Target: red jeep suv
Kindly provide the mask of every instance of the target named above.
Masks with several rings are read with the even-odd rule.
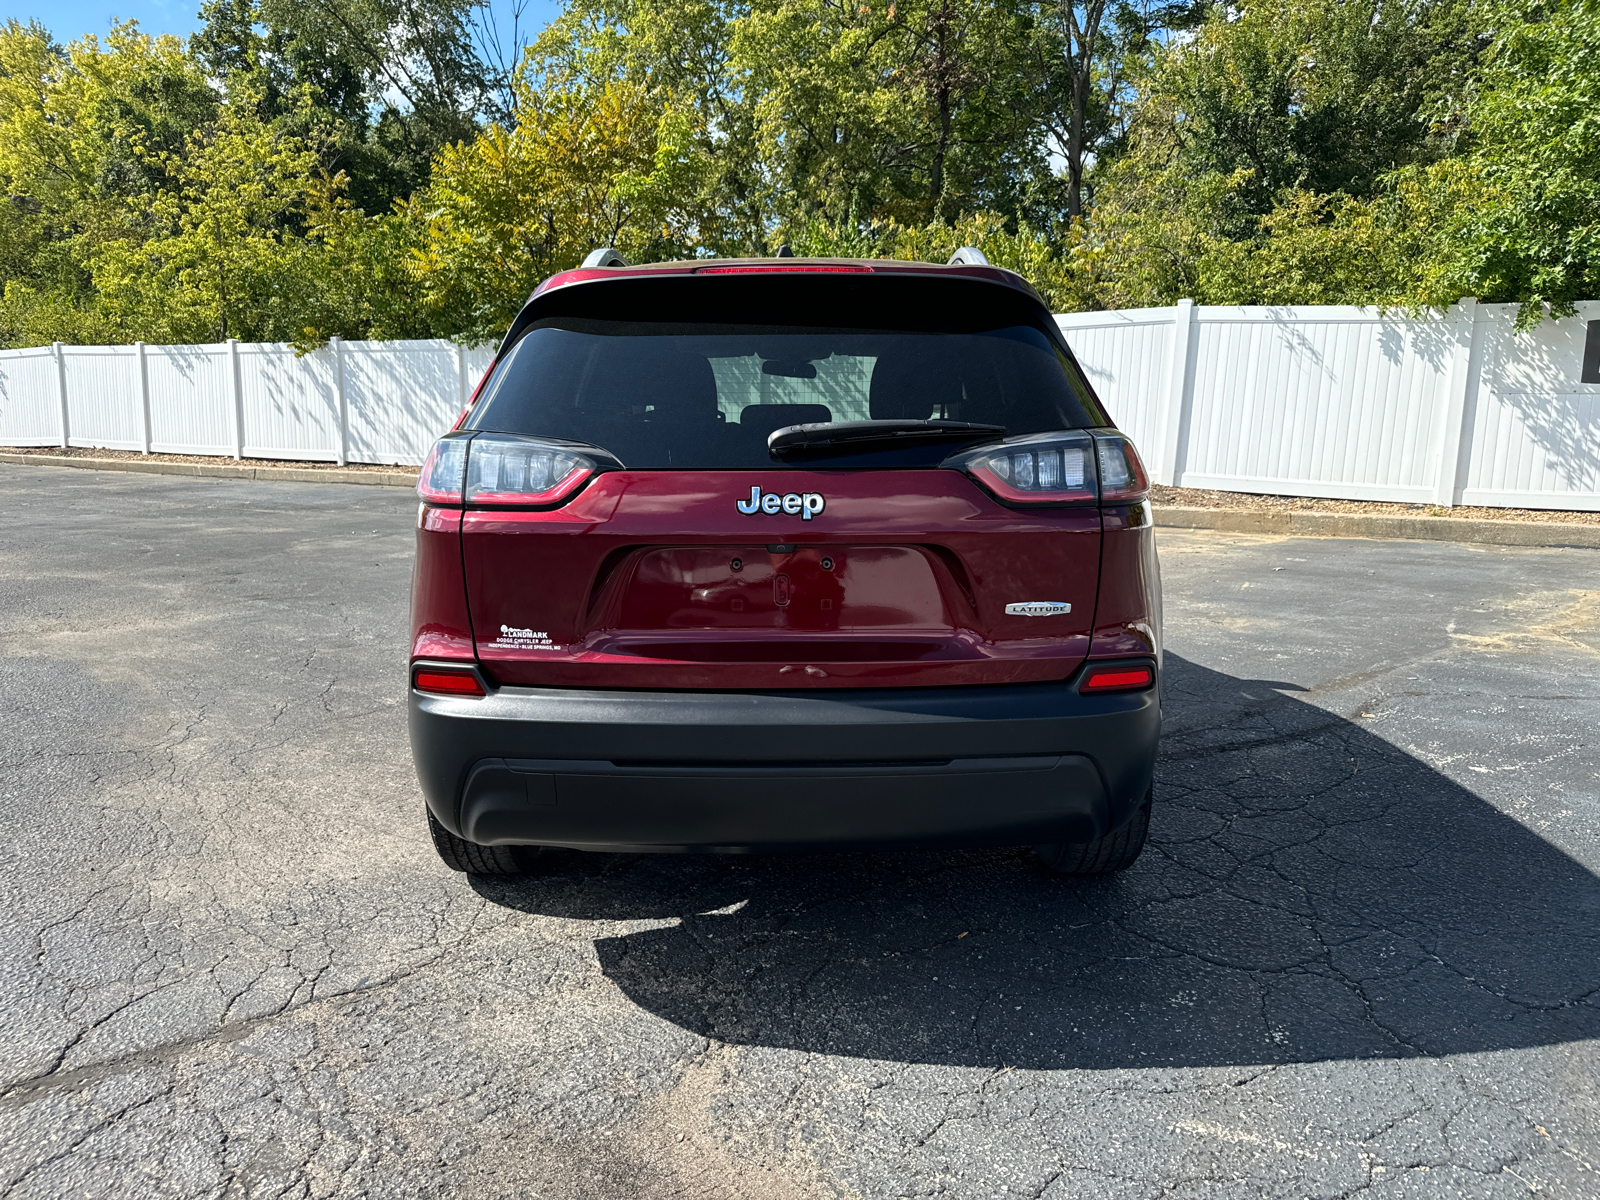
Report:
[[[682,262],[629,267],[609,251],[540,285],[515,319],[468,408],[422,467],[412,614],[409,732],[437,850],[455,870],[515,874],[545,846],[611,851],[721,851],[937,844],[1032,844],[1053,869],[1080,876],[1127,868],[1145,842],[1159,729],[1160,592],[1146,477],[1130,439],[1113,428],[1041,299],[1023,280],[965,249],[949,265],[789,258]]]

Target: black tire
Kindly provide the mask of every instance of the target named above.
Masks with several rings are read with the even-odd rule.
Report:
[[[1133,865],[1142,852],[1147,838],[1153,793],[1153,788],[1132,818],[1121,828],[1099,839],[1082,843],[1055,843],[1036,846],[1034,851],[1056,873],[1078,877],[1088,877],[1122,871]]]
[[[486,846],[465,840],[449,832],[429,812],[427,816],[430,833],[439,856],[447,866],[454,870],[472,874],[505,876],[522,874],[529,870],[533,859],[540,853],[540,848],[533,846]]]

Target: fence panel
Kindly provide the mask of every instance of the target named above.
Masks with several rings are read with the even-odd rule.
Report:
[[[299,357],[288,344],[242,344],[238,345],[245,456],[336,462],[339,458],[341,437],[334,350],[325,348]]]
[[[70,432],[69,445],[76,447],[103,447],[125,450],[143,450],[144,428],[138,349],[129,346],[70,347],[64,354]]]
[[[463,405],[462,381],[464,374],[458,348],[447,340],[396,342],[344,342],[345,395],[349,414],[350,457],[353,461],[420,465],[433,441],[453,424]]]
[[[1433,449],[1445,409],[1455,348],[1449,323],[1388,319],[1370,309],[1324,309],[1314,321],[1303,320],[1295,309],[1199,308],[1199,341],[1190,424],[1182,443],[1178,482],[1190,487],[1423,503],[1435,499],[1440,459]]]
[[[53,347],[37,347],[24,349],[0,351],[0,445],[21,446],[59,445],[61,438],[58,367]]]
[[[151,410],[152,450],[163,453],[202,455],[231,455],[233,451],[233,373],[227,344],[184,346],[150,346],[146,348]]]
[[[1582,367],[1589,322],[1600,320],[1600,302],[1585,302],[1574,317],[1542,322],[1527,333],[1514,332],[1515,305],[1485,305],[1478,334],[1482,364],[1469,420],[1467,466],[1458,501],[1463,504],[1600,510],[1600,384],[1582,382]]]
[[[466,372],[466,385],[463,395],[463,405],[476,389],[483,376],[493,362],[495,347],[470,348],[465,352]]]
[[[1175,330],[1174,310],[1164,308],[1057,316],[1057,321],[1085,372],[1115,423],[1150,455],[1160,442],[1162,421],[1165,414],[1164,398],[1170,394]]]

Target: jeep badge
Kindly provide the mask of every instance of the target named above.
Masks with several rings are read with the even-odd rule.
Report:
[[[750,515],[758,513],[799,515],[806,521],[823,512],[825,505],[824,497],[820,493],[810,492],[804,494],[791,492],[783,495],[772,493],[762,494],[760,486],[752,486],[749,501],[741,500],[736,502],[737,509],[741,514]]]

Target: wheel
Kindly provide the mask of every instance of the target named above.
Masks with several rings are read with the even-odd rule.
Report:
[[[518,875],[528,870],[533,859],[538,856],[541,848],[532,846],[486,846],[465,840],[449,832],[429,812],[427,816],[430,833],[437,852],[446,865],[454,870],[473,874],[492,875]]]
[[[1044,844],[1035,847],[1036,854],[1054,871],[1064,875],[1087,877],[1125,870],[1137,860],[1144,846],[1148,831],[1153,792],[1152,788],[1135,814],[1123,827],[1101,838],[1089,842]]]

